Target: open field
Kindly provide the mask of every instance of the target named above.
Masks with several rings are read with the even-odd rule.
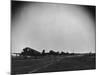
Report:
[[[29,59],[30,58],[24,59],[20,59],[20,60],[13,58],[12,61],[11,67],[12,73],[13,75],[16,74],[22,74],[35,73],[50,72],[65,71],[81,70],[95,69],[96,68],[95,63],[96,65],[95,60],[95,56],[81,55],[73,55],[69,56],[46,56],[36,59],[31,59],[33,58]]]

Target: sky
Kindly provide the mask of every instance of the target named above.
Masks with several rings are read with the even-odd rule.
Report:
[[[53,3],[37,2],[30,2],[18,1],[14,1],[12,2],[11,15],[11,52],[14,53],[20,53],[24,47],[29,47],[41,52],[44,48],[45,49],[47,53],[50,49],[51,50],[62,52],[61,51],[67,52],[82,53],[95,52],[96,32],[95,15],[95,6],[78,5],[64,4]]]

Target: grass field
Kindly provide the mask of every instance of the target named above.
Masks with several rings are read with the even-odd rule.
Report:
[[[33,58],[29,59],[30,58],[24,59],[18,59],[14,58],[12,59],[11,70],[12,75],[17,74],[22,74],[35,73],[50,72],[65,71],[81,70],[95,69],[96,67],[95,58],[94,54],[93,56],[83,55],[76,55],[72,56],[72,55],[70,56],[47,56],[36,59],[31,59]]]

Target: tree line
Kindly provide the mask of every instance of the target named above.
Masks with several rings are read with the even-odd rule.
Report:
[[[53,55],[74,55],[74,53],[67,53],[69,52],[66,53],[62,51],[63,52],[58,52],[60,51],[56,52],[53,50],[48,51],[50,52],[45,52],[45,50],[44,50],[41,52],[38,51],[28,47],[27,47],[25,48],[24,48],[20,55],[23,56],[40,56]]]

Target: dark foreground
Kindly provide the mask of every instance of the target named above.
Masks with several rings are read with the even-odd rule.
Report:
[[[84,70],[95,69],[96,67],[95,55],[72,55],[68,56],[46,56],[39,58],[35,59],[31,57],[26,59],[20,59],[16,58],[18,59],[14,58],[12,59],[11,72],[12,75],[18,74],[22,74],[35,73],[51,72],[64,71],[69,71],[80,70]]]

